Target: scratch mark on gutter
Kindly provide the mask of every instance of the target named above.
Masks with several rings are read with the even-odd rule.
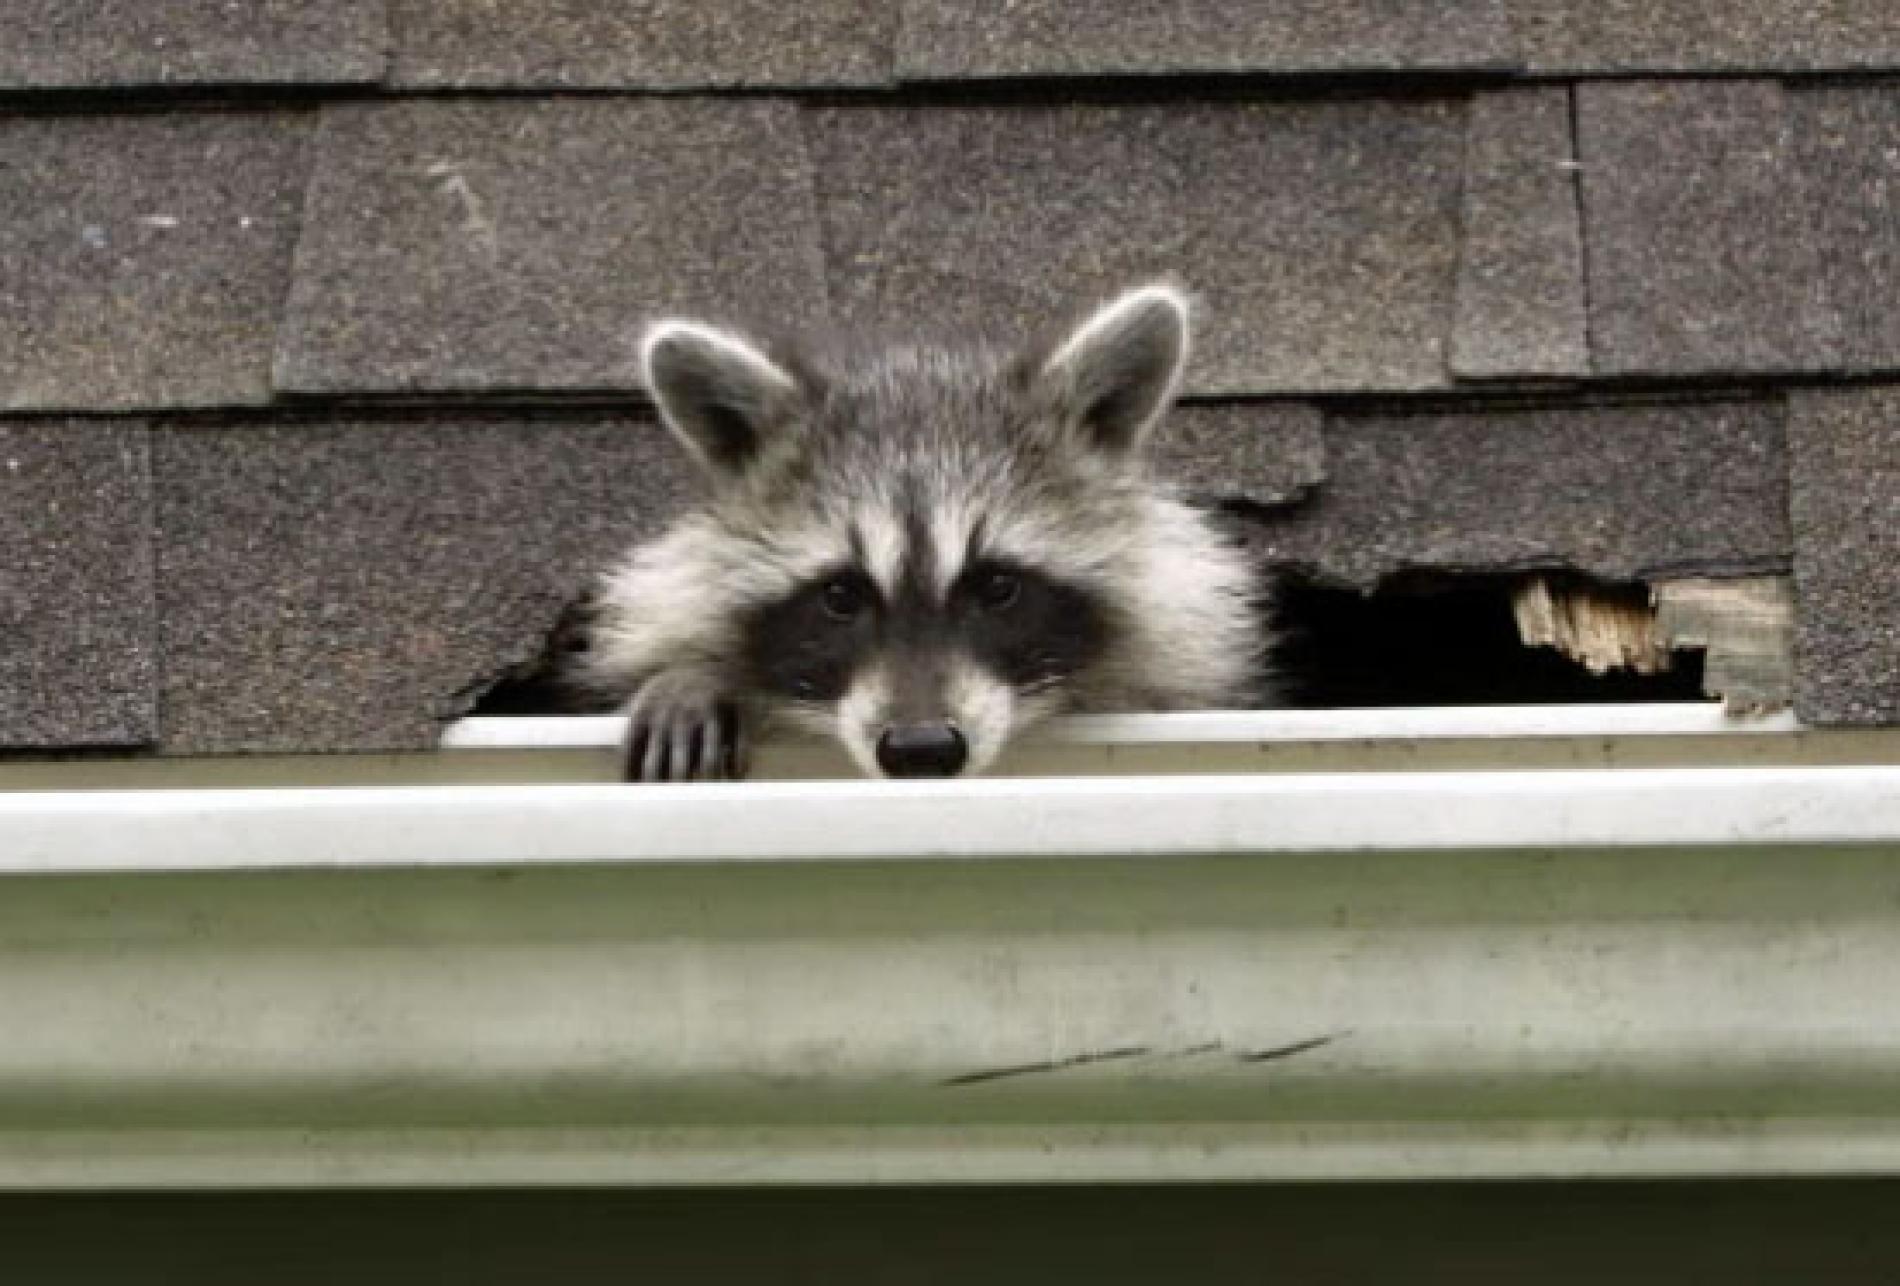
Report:
[[[962,1086],[1021,1076],[1048,1073],[1098,1063],[1146,1056],[1152,1052],[1148,1046],[1130,1046],[1101,1051],[1083,1053],[1056,1060],[979,1070],[954,1076],[939,1083],[945,1086]]]
[[[1348,1031],[1329,1034],[1290,1044],[1259,1051],[1243,1052],[1236,1055],[1239,1061],[1246,1063],[1268,1062],[1292,1057],[1330,1045],[1353,1034]]]

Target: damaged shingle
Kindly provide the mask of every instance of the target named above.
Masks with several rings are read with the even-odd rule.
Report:
[[[1801,174],[1790,144],[1784,92],[1778,83],[1754,81],[1665,81],[1579,84],[1576,88],[1594,363],[1599,374],[1652,376],[1795,372],[1823,368],[1835,343],[1837,324],[1818,282],[1814,249],[1805,221]]]
[[[1328,581],[1367,590],[1402,570],[1509,571],[1562,566],[1618,582],[1663,574],[1744,574],[1784,570],[1791,554],[1786,502],[1787,456],[1781,403],[1764,400],[1513,410],[1338,414],[1326,420],[1326,481],[1312,500],[1268,528],[1266,553],[1272,562],[1309,571]]]
[[[345,83],[377,80],[382,73],[388,34],[383,0],[247,0],[242,4],[213,0],[0,0],[0,89],[268,83]]]
[[[1570,91],[1560,87],[1510,88],[1474,98],[1466,157],[1464,228],[1451,366],[1463,378],[1561,377],[1586,375],[1589,367],[1582,245],[1572,143]]]
[[[1463,101],[1413,98],[1393,101],[1224,102],[1183,100],[1163,104],[851,106],[814,110],[810,118],[835,305],[843,321],[868,326],[912,325],[920,318],[1006,336],[1069,314],[1083,301],[1164,271],[1182,275],[1205,300],[1189,390],[1202,395],[1432,387],[1445,382],[1445,338],[1455,275],[1465,112]]]
[[[1796,643],[1796,709],[1801,718],[1817,724],[1900,724],[1900,387],[1798,392],[1792,402],[1790,434],[1793,451],[1792,519],[1795,537]]]
[[[1900,369],[1900,84],[1870,83],[1792,91],[1789,98],[1809,202],[1807,213],[1821,281],[1840,321],[1839,347],[1831,364],[1852,371]]]
[[[88,410],[250,404],[268,400],[271,343],[288,276],[306,170],[307,112],[184,111],[164,114],[0,117],[0,408]]]
[[[392,80],[402,85],[643,88],[867,85],[890,80],[895,18],[894,0],[694,0],[689,4],[673,0],[523,0],[509,5],[487,0],[390,0],[397,37]]]
[[[31,749],[145,745],[156,739],[156,648],[152,570],[152,500],[147,431],[143,424],[124,421],[0,420],[0,631],[0,749]]]
[[[902,0],[904,21],[899,53],[900,73],[917,78],[1000,77],[1162,72],[1343,71],[1504,67],[1516,62],[1515,43],[1502,0],[1342,0],[1317,4],[1307,0],[1183,0],[1165,4],[1136,4],[1121,0],[1015,0],[1008,4],[971,5],[965,0]]]
[[[464,713],[481,686],[536,655],[550,630],[593,570],[679,507],[685,485],[678,451],[654,423],[635,417],[601,415],[562,419],[398,418],[177,426],[157,431],[154,448],[162,533],[158,559],[165,657],[163,749],[174,753],[394,749],[432,746],[442,719]]]
[[[326,109],[277,367],[280,388],[313,393],[628,388],[635,381],[633,340],[644,318],[656,312],[707,312],[729,319],[796,323],[824,316],[825,299],[807,162],[788,106],[772,102],[616,98],[413,101],[341,105]]]

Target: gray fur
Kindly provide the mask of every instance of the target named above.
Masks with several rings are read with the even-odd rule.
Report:
[[[1124,295],[1057,342],[1010,354],[985,347],[901,346],[806,354],[690,324],[658,323],[642,348],[650,384],[669,426],[708,468],[712,489],[704,506],[629,554],[603,579],[584,681],[633,712],[630,775],[647,779],[731,775],[740,735],[707,711],[734,708],[743,727],[775,718],[838,736],[869,773],[878,771],[870,745],[890,712],[894,657],[877,658],[841,700],[814,705],[747,687],[739,658],[748,614],[787,596],[825,568],[856,558],[881,589],[924,566],[949,579],[973,542],[1088,591],[1106,605],[1106,646],[1086,668],[1017,690],[953,657],[939,663],[942,715],[967,729],[978,770],[1024,725],[1056,712],[1185,709],[1252,704],[1261,697],[1262,616],[1257,572],[1245,554],[1152,473],[1139,447],[1174,396],[1185,359],[1186,299],[1170,286],[1154,285]],[[655,762],[657,743],[682,747],[674,762]]]

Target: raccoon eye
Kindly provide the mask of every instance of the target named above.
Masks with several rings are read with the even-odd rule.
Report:
[[[1021,596],[1021,578],[1014,573],[999,570],[986,573],[977,581],[976,592],[978,601],[987,610],[1002,611],[1012,607]]]
[[[825,611],[832,620],[842,623],[847,623],[856,620],[868,606],[868,593],[861,579],[849,576],[837,576],[826,582],[822,589],[821,600]]]

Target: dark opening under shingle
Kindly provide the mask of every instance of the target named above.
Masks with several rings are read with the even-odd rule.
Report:
[[[1463,100],[1409,99],[1296,102],[1188,101],[1137,104],[857,105],[815,109],[809,114],[835,308],[845,322],[865,326],[956,327],[1017,336],[1138,280],[1164,272],[1182,275],[1205,302],[1189,390],[1202,395],[1432,387],[1443,383],[1455,275],[1465,111]]]
[[[1793,396],[1790,429],[1793,452],[1792,512],[1797,603],[1796,706],[1801,718],[1819,724],[1900,724],[1900,386],[1801,392]]]
[[[167,752],[372,750],[433,745],[443,718],[461,713],[479,685],[534,657],[561,613],[597,568],[680,506],[686,479],[680,452],[656,424],[637,417],[600,415],[553,419],[446,417],[176,426],[157,431],[155,442],[161,540],[159,565],[165,663],[163,747]]]
[[[1589,370],[1588,335],[1569,89],[1554,86],[1482,92],[1474,98],[1466,156],[1463,238],[1451,361],[1454,372],[1464,378],[1585,376]]]
[[[1784,410],[1779,400],[1753,400],[1594,407],[1337,414],[1326,419],[1326,482],[1309,502],[1269,527],[1267,557],[1339,584],[1368,590],[1390,575],[1410,570],[1491,572],[1562,566],[1614,581],[1664,574],[1743,574],[1786,570],[1790,555]]]
[[[1871,82],[1790,92],[1796,151],[1802,161],[1813,252],[1826,295],[1838,316],[1841,334],[1833,365],[1855,371],[1900,369],[1900,84]]]
[[[1799,165],[1792,151],[1783,89],[1772,81],[1701,81],[1582,83],[1576,89],[1594,363],[1600,375],[1657,376],[1792,372],[1825,368],[1836,343],[1837,324],[1818,279]]]
[[[410,101],[327,107],[277,368],[280,388],[318,393],[630,388],[635,382],[634,337],[654,312],[708,312],[736,321],[798,322],[824,316],[825,302],[808,166],[789,106],[769,101],[614,99]]]
[[[0,749],[47,749],[145,745],[156,739],[156,646],[152,570],[152,499],[147,430],[135,421],[0,420],[0,622]]]
[[[1165,4],[1130,3],[1126,0],[1014,0],[1007,4],[972,5],[965,0],[902,0],[904,21],[899,49],[901,73],[915,78],[1000,77],[1188,71],[1334,71],[1501,67],[1515,63],[1515,44],[1503,0],[1179,0]]]
[[[0,117],[0,408],[86,410],[258,403],[268,399],[270,355],[277,315],[285,292],[306,172],[308,112],[185,111],[146,115],[37,115]]]
[[[1540,0],[1511,6],[1525,58],[1534,70],[1563,72],[1803,70],[1865,68],[1900,65],[1900,11],[1889,0],[1621,0]]]
[[[403,85],[642,88],[851,85],[882,84],[890,79],[896,0],[691,0],[518,0],[390,0],[396,41],[392,79]]]
[[[209,84],[362,82],[381,77],[388,36],[383,0],[45,0],[0,0],[0,88],[50,88]]]

